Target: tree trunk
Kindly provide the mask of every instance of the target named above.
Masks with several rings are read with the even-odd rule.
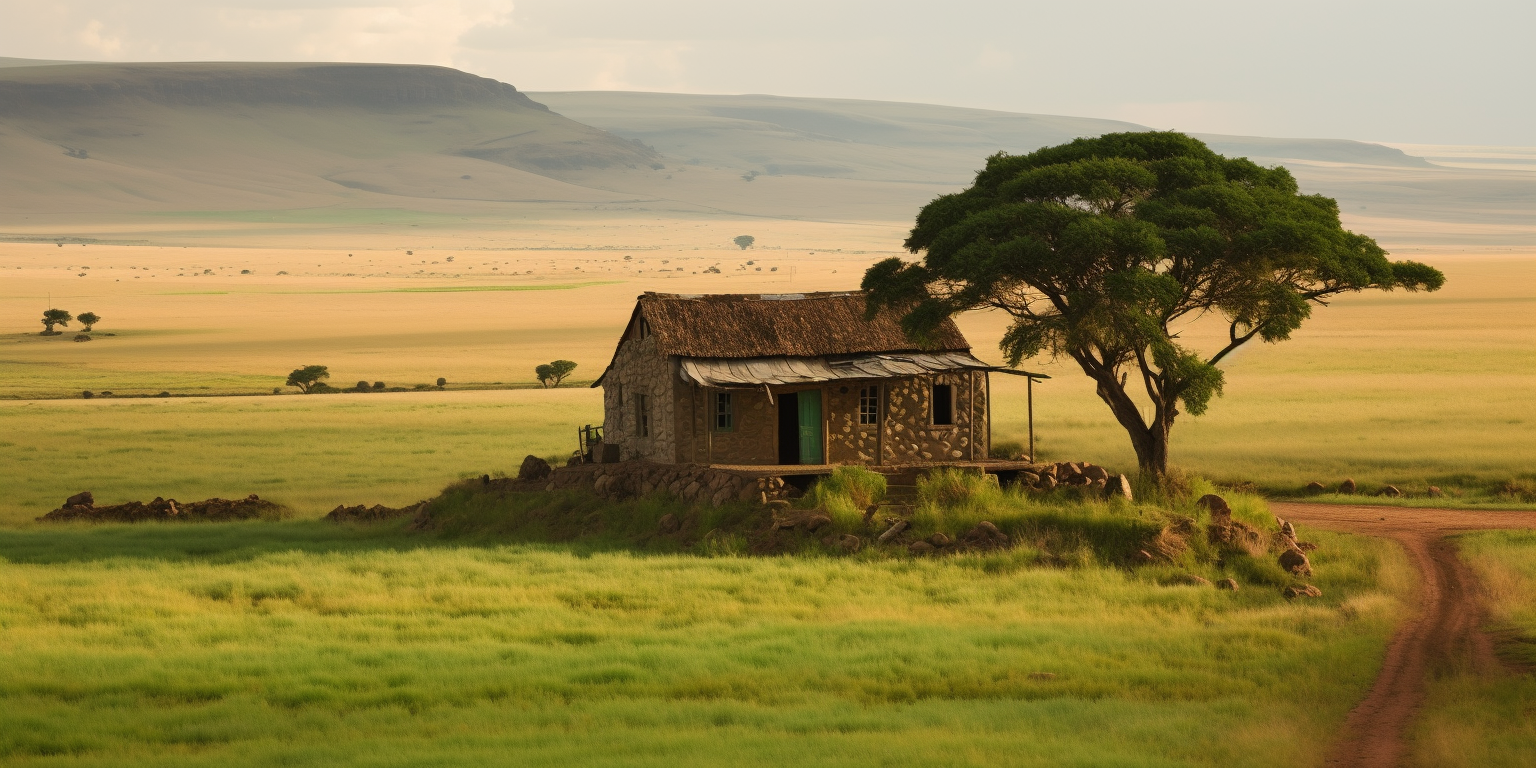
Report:
[[[1167,471],[1168,438],[1176,411],[1171,403],[1159,403],[1150,426],[1142,417],[1140,411],[1112,370],[1107,370],[1097,364],[1077,358],[1086,373],[1096,381],[1096,393],[1110,408],[1116,419],[1129,435],[1141,472],[1157,478],[1163,477]]]

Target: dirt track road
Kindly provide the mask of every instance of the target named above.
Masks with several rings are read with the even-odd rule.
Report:
[[[1421,578],[1416,610],[1398,629],[1389,644],[1383,667],[1372,689],[1348,716],[1342,737],[1327,760],[1330,766],[1393,768],[1404,763],[1407,729],[1424,701],[1428,671],[1451,666],[1492,674],[1500,669],[1490,638],[1481,629],[1483,614],[1473,575],[1444,536],[1454,532],[1479,529],[1536,528],[1536,512],[1433,509],[1272,502],[1273,514],[1296,524],[1389,538],[1401,543]]]

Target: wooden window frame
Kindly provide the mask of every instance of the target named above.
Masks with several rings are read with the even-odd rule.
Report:
[[[636,426],[636,437],[647,438],[651,436],[651,429],[648,396],[643,393],[635,393]]]
[[[734,431],[734,401],[733,394],[729,392],[715,391],[713,400],[712,419],[713,430],[716,432],[729,433]]]
[[[880,424],[880,400],[881,388],[879,384],[859,388],[858,414],[859,418],[858,423],[862,426],[874,426]]]

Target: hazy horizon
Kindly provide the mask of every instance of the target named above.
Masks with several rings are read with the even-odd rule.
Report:
[[[973,2],[938,6],[931,3],[779,3],[769,8],[674,0],[641,4],[602,0],[148,0],[63,0],[0,8],[0,54],[17,58],[108,61],[358,61],[446,65],[511,83],[524,91],[611,90],[854,98],[1112,119],[1192,132],[1285,137],[1345,138],[1398,143],[1526,146],[1536,144],[1536,107],[1526,98],[1536,53],[1519,38],[1536,24],[1536,7],[1496,2],[1462,3],[1453,14],[1428,4],[1290,3],[1283,10],[1209,2],[1135,3],[1124,0],[1089,7],[1042,3]]]

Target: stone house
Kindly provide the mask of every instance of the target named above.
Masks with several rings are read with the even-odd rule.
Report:
[[[999,369],[977,360],[954,322],[946,320],[929,347],[908,340],[895,313],[887,312],[865,321],[865,294],[857,292],[766,295],[683,295],[647,293],[639,297],[609,366],[592,386],[604,389],[604,438],[595,460],[742,466],[853,464],[892,467],[987,461],[990,443],[989,373]]]

